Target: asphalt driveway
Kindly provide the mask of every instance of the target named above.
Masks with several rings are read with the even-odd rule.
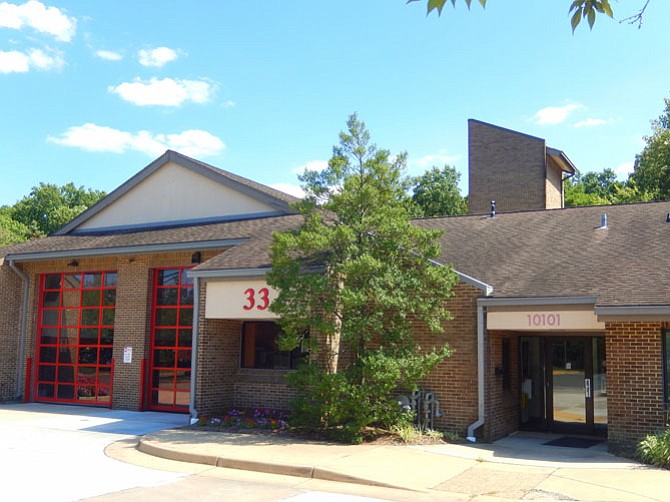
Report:
[[[182,426],[188,423],[187,415],[146,412],[141,413],[99,408],[30,403],[0,405],[0,469],[2,473],[3,493],[10,494],[17,500],[48,500],[52,502],[75,500],[137,487],[154,486],[174,481],[183,474],[155,470],[119,462],[107,457],[104,452],[105,447],[112,443],[169,428]]]

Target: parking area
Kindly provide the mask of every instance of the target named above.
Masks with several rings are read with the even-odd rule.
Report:
[[[13,494],[20,500],[70,501],[137,487],[154,486],[171,482],[179,478],[181,474],[155,470],[119,462],[106,456],[104,450],[109,444],[168,428],[182,426],[188,423],[188,415],[150,412],[135,412],[76,406],[31,403],[0,405],[0,468],[3,475],[3,492]]]

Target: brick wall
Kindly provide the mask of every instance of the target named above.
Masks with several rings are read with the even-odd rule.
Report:
[[[141,409],[142,359],[149,360],[149,339],[151,304],[151,268],[190,266],[192,251],[185,252],[96,258],[77,258],[78,266],[69,266],[70,259],[24,263],[21,267],[30,278],[30,286],[27,321],[26,358],[33,358],[33,373],[30,378],[35,381],[37,369],[35,350],[39,299],[39,277],[44,273],[116,270],[118,274],[115,323],[114,352],[115,363],[112,404],[113,408],[136,410]],[[0,394],[7,388],[16,389],[13,376],[16,372],[18,339],[21,304],[21,283],[13,271],[5,265],[0,270],[0,343],[8,357],[0,357]],[[132,363],[123,363],[123,347],[133,347]],[[223,250],[208,250],[201,253],[203,261],[216,255]],[[34,396],[28,395],[32,401]]]
[[[549,158],[547,163],[546,182],[545,190],[546,198],[546,208],[564,208],[563,187],[563,179],[564,173],[557,163]]]
[[[617,452],[632,452],[638,441],[648,434],[663,428],[666,422],[663,399],[662,374],[662,330],[670,326],[666,323],[651,323],[639,322],[615,323],[607,322],[606,327],[607,378],[608,406],[608,439],[610,450]]]
[[[486,387],[485,422],[482,432],[482,436],[485,441],[494,441],[511,433],[518,430],[519,418],[519,375],[518,371],[519,349],[518,337],[505,332],[488,331],[486,338],[486,348],[485,369]],[[508,345],[509,366],[505,368],[503,356],[504,340]],[[507,372],[508,386],[504,385],[504,372]]]
[[[0,269],[0,315],[0,402],[15,399],[17,395],[17,373],[19,342],[21,334],[20,324],[23,293],[23,284],[16,272],[9,267],[7,262]]]
[[[201,414],[215,413],[236,406],[234,395],[234,383],[240,364],[240,348],[241,322],[232,320],[210,319],[201,318],[199,327],[198,350],[197,358],[198,370],[196,381],[197,389],[196,409]],[[201,284],[200,309],[204,313],[205,287]]]
[[[489,213],[491,199],[497,202],[497,211],[502,212],[536,209],[543,209],[547,208],[546,189],[546,147],[545,140],[470,119],[468,123],[469,139],[469,209],[471,214]]]
[[[477,397],[477,317],[476,298],[481,295],[481,291],[461,281],[454,288],[454,296],[448,300],[447,308],[454,318],[444,324],[444,332],[440,334],[431,333],[425,326],[417,325],[414,331],[415,336],[422,348],[429,349],[447,342],[453,350],[453,354],[439,365],[420,386],[421,390],[427,390],[433,392],[439,401],[443,416],[435,420],[435,428],[465,435],[468,425],[476,420],[478,408]]]
[[[205,415],[224,411],[230,408],[263,408],[286,409],[288,401],[294,394],[285,381],[286,370],[253,369],[240,367],[242,322],[234,320],[210,319],[201,319],[199,327],[199,344],[197,384],[197,399],[196,408],[199,414]],[[204,308],[205,285],[201,289],[201,309]]]

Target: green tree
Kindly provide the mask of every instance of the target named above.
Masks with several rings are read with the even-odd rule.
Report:
[[[662,114],[656,120],[652,120],[652,134],[644,138],[646,144],[642,152],[636,156],[634,171],[630,177],[630,181],[634,182],[641,191],[646,191],[656,200],[665,200],[670,199],[670,98],[665,98],[665,108]]]
[[[24,241],[28,239],[30,235],[30,229],[21,223],[14,220],[11,217],[8,206],[3,206],[0,210],[0,247]]]
[[[33,188],[29,195],[24,197],[13,206],[10,213],[12,219],[43,234],[50,234],[58,229],[106,195],[101,191],[77,187],[72,183],[60,186],[43,182]]]
[[[591,29],[595,23],[596,19],[599,15],[605,15],[613,19],[614,13],[609,0],[575,0],[570,3],[569,12],[571,15],[571,24],[573,32],[584,18],[586,19]],[[637,12],[630,16],[623,19],[622,21],[641,26],[645,12],[650,0],[639,0],[644,2]],[[429,14],[435,9],[440,16],[443,9],[448,1],[455,7],[458,0],[428,0],[427,1],[427,13]],[[487,0],[478,0],[482,7],[486,6]],[[464,0],[469,9],[473,0]],[[424,0],[407,0],[407,3],[411,3]]]
[[[391,396],[398,389],[414,390],[421,379],[451,352],[442,342],[429,347],[419,347],[412,335],[412,325],[418,322],[438,333],[449,316],[445,304],[456,278],[451,267],[438,265],[433,261],[439,254],[438,232],[425,230],[412,224],[406,202],[406,187],[401,178],[407,157],[404,153],[392,158],[389,152],[373,145],[364,124],[354,114],[349,119],[326,169],[322,172],[306,171],[301,177],[306,196],[297,206],[304,218],[301,226],[293,231],[275,234],[271,248],[272,271],[268,275],[268,283],[280,292],[272,306],[284,331],[279,345],[287,351],[307,342],[310,349],[310,360],[286,377],[298,394],[291,405],[293,423],[326,431],[348,441],[360,441],[363,429],[372,424],[393,425],[408,419]]]
[[[590,172],[578,175],[566,181],[564,189],[565,206],[605,205],[647,201],[652,200],[651,194],[639,189],[634,181],[618,181],[616,175],[613,170],[607,168],[600,172]]]
[[[460,173],[454,168],[446,165],[441,169],[434,166],[423,174],[412,179],[412,200],[419,210],[419,216],[428,217],[454,215],[466,214],[468,210],[467,200],[461,195],[458,185],[460,178]]]

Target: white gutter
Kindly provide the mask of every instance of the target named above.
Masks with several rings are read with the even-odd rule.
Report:
[[[484,306],[478,304],[477,309],[477,348],[478,352],[477,357],[478,400],[478,419],[468,426],[466,439],[471,442],[476,442],[475,430],[482,426],[485,421],[485,330],[485,325]]]
[[[16,398],[19,399],[23,396],[24,391],[23,386],[24,381],[23,376],[23,364],[25,357],[25,352],[27,325],[27,311],[29,292],[29,277],[20,270],[16,265],[14,260],[9,259],[9,267],[22,279],[23,283],[22,311],[21,316],[19,343],[17,362],[16,386],[17,390],[16,394]]]
[[[482,426],[485,421],[485,333],[486,329],[485,324],[485,306],[483,303],[487,298],[478,299],[477,306],[477,371],[478,393],[478,416],[477,420],[468,426],[466,439],[471,442],[476,442],[475,430]],[[477,281],[477,285],[488,297],[493,291],[493,287],[483,282]],[[470,285],[475,280],[471,278]]]
[[[191,368],[190,391],[189,411],[192,424],[196,423],[198,418],[198,411],[196,407],[196,401],[198,357],[199,327],[199,317],[200,313],[199,302],[200,293],[199,295],[200,282],[198,277],[194,277],[194,295],[193,318],[192,343],[191,356]]]

